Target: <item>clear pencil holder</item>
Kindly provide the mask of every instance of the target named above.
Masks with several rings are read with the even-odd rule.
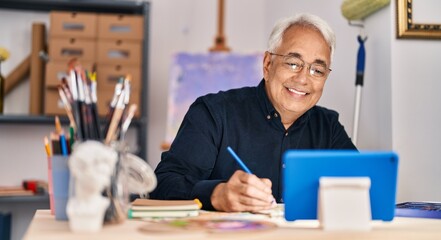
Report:
[[[119,223],[123,222],[127,218],[127,214],[130,204],[130,193],[128,187],[126,167],[125,165],[127,164],[124,160],[128,152],[128,145],[124,142],[112,142],[111,147],[116,151],[117,155],[117,159],[113,173],[110,179],[110,185],[104,190],[103,194],[109,198],[110,202],[109,206],[105,213],[104,219],[104,223],[108,224]]]
[[[105,223],[116,223],[124,221],[127,217],[127,214],[130,207],[130,194],[136,194],[143,198],[147,197],[149,192],[153,191],[157,184],[157,180],[153,170],[147,163],[146,161],[129,152],[129,149],[125,142],[112,142],[112,148],[115,149],[118,155],[118,159],[109,189],[106,190],[108,196],[111,196],[111,203],[105,216]]]
[[[130,207],[130,194],[136,194],[144,198],[155,188],[157,183],[156,176],[152,168],[148,165],[146,161],[129,152],[129,148],[125,142],[112,142],[111,146],[116,152],[118,157],[115,166],[115,170],[111,178],[110,188],[106,189],[106,193],[110,200],[110,205],[106,212],[105,219],[105,223],[118,223],[123,221],[127,218],[127,214]]]

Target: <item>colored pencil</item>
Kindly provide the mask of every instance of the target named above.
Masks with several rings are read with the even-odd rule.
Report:
[[[46,137],[48,136],[44,137],[44,144],[47,156],[47,157],[51,157],[52,156],[51,149],[49,143],[48,137]]]
[[[68,154],[68,149],[66,140],[63,129],[62,129],[60,121],[58,116],[56,116],[55,119],[55,124],[56,132],[59,136],[60,145],[61,149],[61,152],[63,156],[67,156]]]
[[[227,148],[228,151],[233,157],[236,161],[241,167],[243,170],[249,174],[253,174],[252,173],[249,169],[239,157],[233,150],[229,145]]]

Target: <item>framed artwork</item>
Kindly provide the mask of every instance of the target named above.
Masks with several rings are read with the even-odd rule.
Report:
[[[430,1],[414,0],[396,0],[397,30],[397,38],[411,38],[434,39],[441,39],[441,18],[439,13],[439,9],[441,9],[441,1],[435,1],[437,0]]]

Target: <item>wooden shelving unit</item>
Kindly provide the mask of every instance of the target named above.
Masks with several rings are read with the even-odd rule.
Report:
[[[144,33],[142,45],[142,55],[141,74],[142,82],[140,112],[140,116],[132,122],[131,127],[137,128],[137,140],[138,150],[137,155],[143,159],[147,159],[147,110],[148,76],[148,57],[149,21],[150,3],[142,1],[108,0],[90,0],[86,1],[82,0],[0,0],[0,9],[6,9],[24,11],[38,11],[49,12],[54,10],[105,13],[142,15],[144,20]],[[53,124],[54,118],[50,116],[10,115],[0,115],[0,124]],[[68,123],[67,118],[63,118],[61,123]]]

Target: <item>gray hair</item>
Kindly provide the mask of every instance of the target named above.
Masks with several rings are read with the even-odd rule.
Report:
[[[273,52],[280,46],[284,34],[287,29],[294,25],[296,25],[314,28],[320,32],[325,40],[329,44],[330,50],[331,60],[332,60],[335,48],[336,42],[335,34],[331,28],[326,21],[315,15],[304,13],[295,16],[280,20],[274,26],[269,38],[268,43],[268,51]]]

